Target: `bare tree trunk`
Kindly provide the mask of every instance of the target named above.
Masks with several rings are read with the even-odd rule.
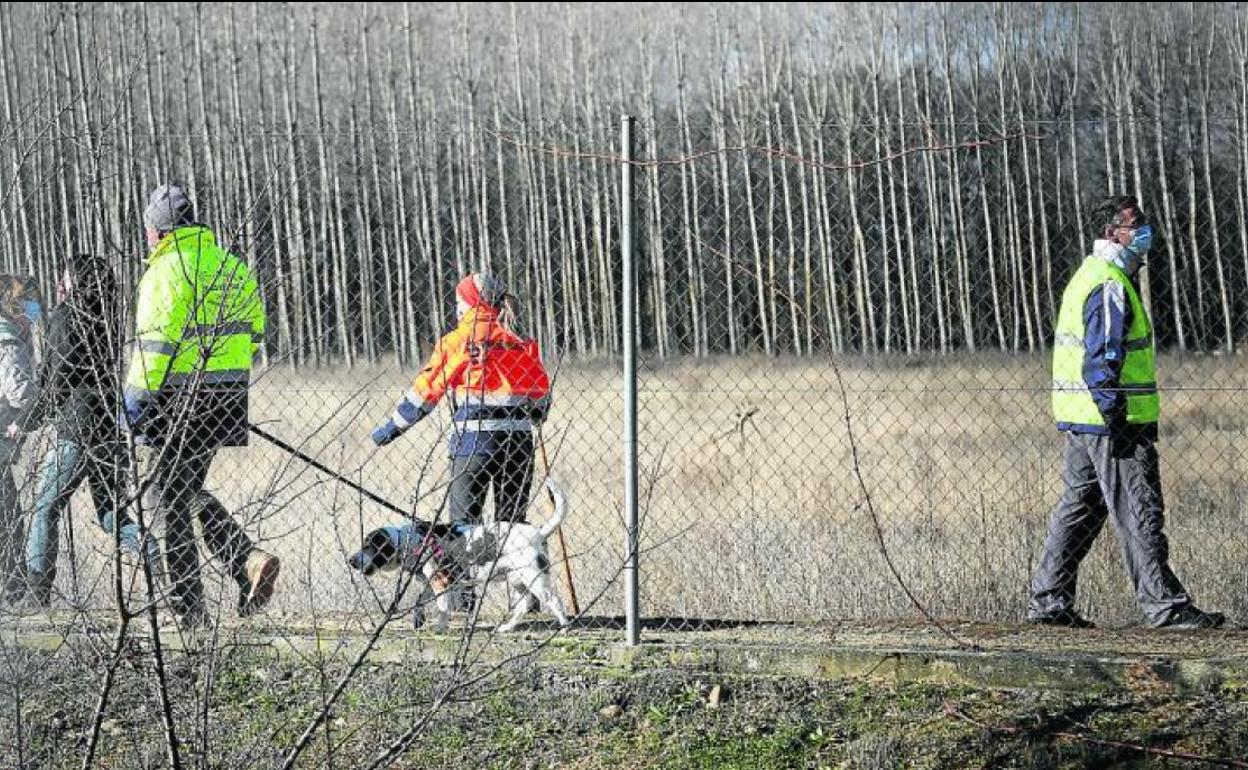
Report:
[[[602,172],[598,159],[590,161],[590,188],[589,197],[591,202],[590,221],[594,237],[594,253],[598,278],[596,296],[603,332],[603,345],[606,352],[613,355],[618,351],[620,342],[616,311],[614,274],[609,265],[610,239],[614,220],[611,212],[616,208],[610,205],[609,194],[603,194]],[[604,122],[594,120],[590,123],[596,126],[606,126]]]
[[[805,329],[805,352],[811,356],[815,351],[815,323],[813,303],[815,277],[812,268],[812,235],[814,228],[809,186],[807,179],[810,172],[804,164],[798,166],[797,170],[802,217],[801,231],[802,235],[803,279],[802,306]],[[788,54],[789,61],[787,97],[789,117],[794,129],[797,151],[800,156],[807,157],[808,147],[804,139],[804,131],[798,117],[795,94],[797,87],[794,77],[793,55],[790,47]],[[796,295],[793,299],[796,306]],[[789,236],[795,242],[795,237]]]
[[[1071,107],[1068,111],[1068,129],[1070,146],[1073,205],[1079,242],[1079,255],[1086,255],[1091,252],[1087,239],[1087,230],[1083,213],[1083,196],[1081,186],[1081,165],[1079,155],[1079,146],[1075,119],[1079,95],[1080,73],[1082,42],[1080,38],[1082,27],[1081,23],[1082,19],[1080,6],[1076,6],[1074,11],[1075,15],[1075,39],[1073,47],[1073,68],[1067,97]]]
[[[296,77],[293,63],[295,36],[293,10],[286,15],[286,44],[283,48],[283,116],[286,129],[286,151],[285,168],[288,186],[281,197],[284,210],[282,223],[286,233],[278,255],[285,251],[287,258],[286,264],[291,281],[290,296],[287,311],[291,316],[287,324],[294,335],[291,339],[293,359],[297,364],[309,362],[309,345],[316,334],[312,329],[308,316],[308,296],[305,266],[310,260],[304,221],[302,182],[300,171],[300,140],[297,130],[297,115],[292,88]]]
[[[1187,248],[1192,270],[1196,308],[1193,320],[1198,348],[1204,349],[1209,345],[1208,315],[1205,306],[1205,271],[1198,241],[1197,217],[1196,164],[1194,141],[1192,137],[1191,102],[1189,94],[1193,85],[1191,71],[1197,65],[1195,53],[1194,40],[1189,39],[1181,78],[1180,99],[1183,122],[1182,132],[1187,210]]]
[[[905,241],[908,261],[909,287],[911,298],[914,348],[921,348],[925,343],[923,331],[924,325],[924,315],[920,292],[917,250],[920,239],[916,234],[910,187],[909,162],[908,156],[903,156],[899,162],[901,169],[901,194],[905,224]],[[896,104],[899,147],[904,150],[908,146],[907,118],[903,88],[904,84],[901,67],[901,48],[899,43],[894,43],[893,69],[896,92]],[[894,16],[894,38],[900,41],[900,10]],[[902,295],[906,295],[906,269],[898,269],[901,279]],[[894,165],[890,162],[890,171]]]
[[[749,152],[740,152],[741,185],[745,191],[745,210],[747,223],[749,227],[751,263],[754,275],[757,316],[764,352],[768,355],[772,355],[771,321],[769,317],[766,296],[766,283],[763,273],[763,258],[756,207],[753,176],[751,172]],[[740,146],[749,146],[754,140],[747,132],[748,119],[742,91],[738,90],[733,117]],[[732,213],[730,209],[725,209],[725,215],[731,217]]]
[[[25,121],[19,120],[19,111],[22,103],[19,78],[15,74],[17,70],[17,53],[14,48],[13,31],[13,6],[0,3],[0,39],[3,43],[3,49],[0,53],[0,64],[3,68],[5,125],[12,127],[12,139],[7,142],[13,178],[11,184],[12,193],[15,201],[27,201],[33,196],[26,184],[25,161],[19,148],[24,138],[23,125]],[[33,256],[36,252],[30,222],[33,217],[22,214],[18,206],[13,205],[13,219],[20,225],[22,253]],[[16,257],[5,267],[9,270],[16,271]]]
[[[380,212],[379,219],[383,222],[393,221],[405,205],[400,186],[395,188],[395,198],[387,203],[382,184],[384,175],[381,167],[378,134],[380,124],[374,99],[374,82],[369,25],[366,18],[362,33],[364,69],[364,98],[367,120],[369,181],[372,185],[365,202],[365,211],[370,212],[369,223],[373,221],[371,213],[374,207]],[[397,353],[402,350],[403,337],[401,317],[396,302],[396,281],[394,271],[395,258],[392,249],[393,230],[379,223],[377,227],[369,226],[376,234],[373,247],[368,250],[367,259],[372,265],[380,265],[381,274],[380,287],[371,281],[368,290],[374,294],[381,293],[381,306],[385,315],[385,337],[378,343],[376,354],[387,347]],[[470,158],[469,167],[476,166],[475,159]]]
[[[963,341],[968,351],[975,352],[976,343],[971,270],[967,240],[965,215],[962,202],[963,183],[961,173],[961,159],[958,152],[950,153],[951,171],[945,193],[949,210],[949,216],[954,228],[953,240],[959,311],[962,322]],[[941,46],[944,77],[947,141],[957,141],[958,135],[953,90],[954,71],[949,39],[949,7],[945,6],[941,15]]]
[[[1233,320],[1228,285],[1223,264],[1221,236],[1219,230],[1218,207],[1214,200],[1214,194],[1209,119],[1209,104],[1213,86],[1214,25],[1212,17],[1204,27],[1209,32],[1203,58],[1198,64],[1197,71],[1200,82],[1199,101],[1201,145],[1201,155],[1203,162],[1203,179],[1208,218],[1207,229],[1211,237],[1222,322],[1222,348],[1228,353],[1233,352],[1234,344]],[[1197,30],[1196,6],[1192,5],[1192,28]]]
[[[731,213],[734,209],[730,192],[733,186],[730,176],[727,152],[717,153],[720,174],[719,176],[723,224],[723,262],[725,293],[725,329],[728,339],[728,353],[735,355],[739,350],[734,270],[732,262],[735,246],[733,238],[733,218]],[[714,136],[717,147],[727,147],[726,126],[726,76],[722,64],[719,69],[717,87],[712,96],[712,109]],[[725,49],[719,24],[718,10],[715,14],[717,33],[721,63]]]
[[[668,356],[671,348],[671,327],[667,313],[667,285],[665,271],[667,261],[662,234],[664,217],[659,167],[652,165],[645,169],[647,184],[646,202],[649,213],[647,220],[647,236],[649,244],[650,278],[649,292],[657,356],[661,358]],[[646,119],[645,138],[647,157],[652,158],[660,157],[658,135],[660,128],[655,102],[653,61],[655,52],[648,38],[642,41],[643,75],[643,101]]]
[[[1232,13],[1231,49],[1236,77],[1236,88],[1238,97],[1236,105],[1236,165],[1237,177],[1235,186],[1237,219],[1240,253],[1245,279],[1248,280],[1248,189],[1248,26],[1241,8]]]
[[[378,361],[378,341],[376,331],[376,320],[373,307],[374,301],[375,282],[373,269],[375,252],[372,233],[372,206],[366,183],[366,171],[358,149],[364,144],[359,132],[356,110],[352,105],[349,120],[349,140],[354,150],[354,170],[355,188],[353,192],[355,221],[355,242],[358,254],[359,312],[364,357],[370,364]]]
[[[511,224],[511,206],[509,201],[507,181],[508,177],[504,151],[504,144],[501,138],[502,126],[499,103],[496,98],[493,102],[493,121],[495,133],[500,137],[495,141],[498,206],[500,225],[504,254],[504,277],[507,285],[514,286],[517,279],[514,248]],[[410,5],[404,8],[410,10]]]
[[[1168,235],[1176,232],[1173,201],[1170,189],[1164,142],[1162,111],[1160,105],[1154,111],[1154,137],[1158,182],[1160,187],[1163,217],[1162,232]],[[1186,350],[1188,336],[1185,329],[1184,314],[1185,297],[1180,293],[1181,275],[1179,271],[1176,249],[1178,238],[1172,236],[1162,239],[1166,247],[1172,299],[1172,310],[1177,344],[1181,351]],[[1160,54],[1156,48],[1150,48],[1151,58],[1152,89],[1154,93],[1164,93],[1165,83],[1165,73]]]
[[[803,353],[801,324],[798,315],[800,295],[797,288],[797,257],[796,253],[797,241],[794,216],[796,208],[790,180],[790,164],[782,163],[780,169],[785,225],[784,237],[786,248],[787,302],[792,350],[794,354],[799,356]],[[783,126],[784,117],[778,100],[774,105],[775,117],[778,126]],[[799,132],[795,125],[794,130],[795,135]],[[776,296],[773,291],[773,304]],[[783,137],[783,128],[779,130]],[[795,171],[801,174],[800,168]]]
[[[950,240],[945,237],[940,220],[934,154],[924,152],[923,159],[925,196],[929,238],[931,247],[930,271],[937,323],[938,349],[942,352],[948,352],[950,343],[949,299],[947,293],[947,282],[944,273],[944,245]],[[931,73],[926,67],[924,74],[924,103],[919,102],[919,90],[916,68],[912,66],[910,71],[912,91],[916,116],[921,116],[929,144],[937,144],[933,128],[930,84],[927,80]]]
[[[77,103],[81,133],[85,139],[88,173],[91,181],[88,189],[80,189],[78,201],[90,203],[93,211],[80,211],[80,216],[92,215],[90,229],[93,244],[102,244],[105,240],[105,227],[106,215],[102,186],[106,180],[101,158],[100,139],[89,107],[93,94],[102,91],[105,85],[99,77],[94,78],[97,88],[92,90],[86,72],[84,43],[81,25],[82,4],[73,7],[71,28],[73,33],[74,72],[82,93]],[[54,270],[46,269],[34,274],[45,280],[44,291],[50,293],[51,286],[45,284]],[[81,188],[83,170],[79,168],[74,172]],[[66,39],[64,48],[68,51],[71,47]],[[92,66],[93,72],[100,72],[98,67]],[[93,45],[91,51],[98,50]]]
[[[343,240],[341,213],[333,214],[342,211],[338,200],[336,178],[331,192],[330,168],[326,143],[326,135],[330,128],[327,124],[324,111],[324,92],[322,82],[318,11],[314,10],[311,25],[315,120],[317,131],[317,174],[322,215],[319,220],[317,240],[330,256],[327,272],[338,274],[332,282],[332,313],[339,354],[348,368],[354,367],[356,360],[355,351],[348,324],[347,297],[340,266],[345,248]],[[337,218],[337,228],[330,223]],[[329,330],[317,329],[323,333]]]
[[[544,154],[538,158],[538,197],[541,257],[538,263],[539,280],[538,309],[542,314],[544,334],[539,337],[551,345],[567,345],[559,336],[560,325],[555,318],[559,310],[555,297],[553,267],[555,261],[551,247],[552,218],[550,210],[551,197],[549,186],[551,176],[546,166],[551,162],[548,155]],[[540,68],[537,74],[537,123],[539,136],[547,136],[547,126],[544,100],[540,95],[545,93]]]
[[[1037,332],[1035,336],[1040,350],[1046,349],[1045,336],[1039,330],[1043,328],[1046,318],[1053,318],[1052,308],[1047,314],[1042,307],[1040,297],[1041,276],[1051,275],[1051,271],[1042,272],[1037,253],[1037,241],[1035,195],[1033,188],[1030,146],[1029,140],[1024,137],[1021,142],[1024,188],[1027,226],[1026,235],[1026,246],[1029,256],[1029,272],[1031,276],[1031,299]],[[1015,108],[1019,132],[1025,131],[1022,90],[1018,78],[1018,72],[1016,66],[1011,73],[1012,84],[1015,95]]]
[[[889,272],[890,257],[889,250],[889,213],[895,213],[895,206],[891,211],[886,207],[884,191],[884,164],[876,164],[875,171],[877,218],[878,226],[874,229],[879,233],[880,259],[884,297],[883,326],[883,349],[885,353],[892,352],[892,328],[893,306],[891,279]],[[872,99],[875,120],[872,132],[874,136],[874,152],[877,158],[887,155],[890,151],[882,134],[887,134],[887,117],[881,103],[880,90],[881,67],[880,62],[883,56],[882,28],[877,27],[873,40],[870,74]],[[909,353],[908,324],[908,310],[905,306],[904,284],[901,291],[903,323],[907,339],[903,342]],[[891,162],[887,165],[890,172],[890,189],[892,185]],[[896,226],[895,219],[892,223],[895,232]],[[881,15],[879,23],[881,27],[883,23]]]
[[[1003,351],[1008,350],[1007,337],[1000,296],[1000,286],[997,274],[996,239],[994,235],[992,215],[990,207],[987,185],[989,176],[985,166],[984,155],[980,147],[976,147],[975,152],[978,188],[984,231],[983,241],[986,251],[994,324],[996,331],[998,349]],[[971,89],[972,125],[976,136],[980,135],[981,127],[978,107],[980,74],[979,63],[977,59],[971,65]]]
[[[1004,245],[1011,255],[1011,291],[1014,316],[1014,335],[1013,350],[1017,351],[1025,339],[1027,350],[1035,350],[1035,332],[1027,300],[1026,270],[1023,260],[1023,249],[1020,216],[1017,206],[1018,195],[1016,190],[1009,142],[1002,145],[1002,165],[1001,172],[1005,187],[1005,197],[1004,204],[1006,220]],[[1007,86],[1005,66],[1014,53],[1010,51],[1000,58],[997,68],[998,114],[1002,133],[1006,131],[1008,125],[1006,96]],[[1011,24],[1011,7],[1007,6],[999,11],[1003,14],[1002,30]],[[1005,40],[1005,33],[1001,31],[998,38]]]
[[[860,222],[857,195],[857,173],[850,168],[844,175],[850,218],[853,252],[854,293],[860,328],[860,350],[875,352],[877,341],[874,319],[875,315],[868,284],[868,268],[864,233]],[[842,131],[844,163],[849,164],[853,162],[852,138],[854,126],[854,106],[849,104],[843,116],[844,126]]]
[[[774,158],[766,157],[767,181],[767,196],[766,217],[763,223],[766,235],[765,250],[767,261],[765,318],[770,322],[764,326],[770,343],[769,351],[777,354],[781,349],[779,312],[777,302],[779,291],[779,278],[777,272],[775,234],[777,191],[775,180]],[[755,5],[756,31],[761,74],[761,110],[755,110],[763,125],[765,146],[773,147],[773,129],[779,130],[778,126],[772,127],[770,104],[773,92],[770,62],[775,58],[769,50],[763,33],[765,26],[763,18],[765,6]]]
[[[1127,118],[1127,133],[1129,141],[1132,164],[1132,190],[1137,199],[1141,201],[1145,200],[1142,178],[1142,165],[1139,152],[1138,125],[1135,99],[1124,99]],[[1143,270],[1140,276],[1140,289],[1141,299],[1150,316],[1153,317],[1152,288],[1151,270]],[[1123,61],[1122,71],[1127,74],[1127,91],[1134,94],[1140,86],[1136,63]],[[1115,55],[1125,58],[1129,54],[1134,54],[1133,48],[1125,47]]]
[[[685,261],[686,275],[685,299],[688,305],[691,347],[694,355],[699,357],[707,355],[704,316],[704,292],[701,281],[701,262],[700,258],[702,229],[700,219],[700,198],[696,164],[680,164],[683,220],[682,239],[685,249]],[[685,78],[685,57],[682,37],[674,37],[673,44],[676,66],[677,88],[677,105],[683,151],[690,156],[694,151],[686,101]],[[673,29],[681,29],[681,26],[673,24]]]

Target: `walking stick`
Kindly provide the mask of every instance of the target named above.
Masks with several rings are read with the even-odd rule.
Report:
[[[346,485],[381,506],[406,518],[410,516],[408,512],[329,468],[315,459],[279,438],[256,426],[248,424],[249,430],[267,441],[325,474]]]
[[[580,609],[570,565],[570,561],[562,526],[560,526],[557,531],[560,548],[563,555],[564,574],[569,594],[573,615],[580,615]],[[550,467],[540,425],[537,429],[538,446],[542,463],[544,475],[548,477],[550,472]],[[554,493],[547,490],[551,503],[555,504]]]

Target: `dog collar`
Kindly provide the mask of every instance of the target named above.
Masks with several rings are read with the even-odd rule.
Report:
[[[436,560],[440,560],[444,558],[446,554],[440,543],[433,535],[432,531],[427,531],[413,549],[412,556],[413,560],[418,560],[427,553]]]

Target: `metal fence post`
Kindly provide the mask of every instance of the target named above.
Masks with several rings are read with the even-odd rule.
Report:
[[[637,646],[640,640],[639,607],[638,510],[637,375],[636,348],[637,308],[636,266],[634,256],[634,219],[633,159],[635,118],[624,115],[621,125],[621,209],[620,214],[623,296],[623,358],[624,438],[626,545],[625,588],[626,645]]]

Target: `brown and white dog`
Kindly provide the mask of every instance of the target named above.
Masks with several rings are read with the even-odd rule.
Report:
[[[531,595],[565,627],[569,624],[563,602],[551,579],[547,540],[565,519],[568,507],[566,494],[557,482],[548,477],[544,485],[554,501],[554,514],[540,527],[526,523],[498,522],[475,525],[467,523],[437,524],[417,520],[372,530],[365,538],[361,548],[347,562],[368,577],[379,571],[419,570],[423,579],[423,590],[414,610],[413,623],[418,628],[425,624],[424,608],[432,599],[439,612],[434,628],[447,628],[451,609],[463,606],[465,590],[494,581],[506,582],[511,616],[498,629],[501,633],[513,630],[528,609],[528,600]]]

